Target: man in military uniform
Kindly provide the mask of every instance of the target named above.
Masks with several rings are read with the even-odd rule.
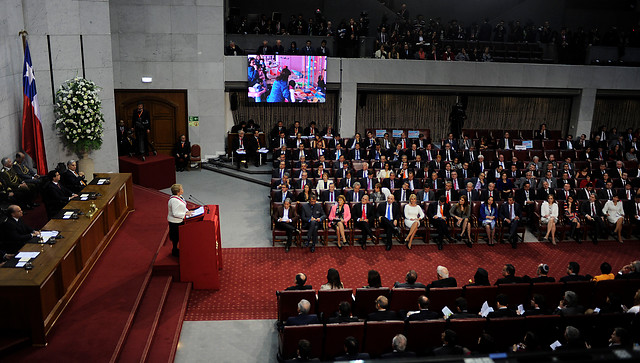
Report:
[[[3,173],[1,178],[0,176],[0,202],[8,202],[13,204],[17,204],[23,206],[27,209],[27,205],[29,205],[29,209],[33,209],[32,208],[31,204],[28,204],[27,192],[23,188],[19,188],[16,190],[11,189],[4,181],[4,175]]]
[[[38,187],[41,184],[42,180],[35,170],[28,166],[25,161],[25,154],[21,152],[17,152],[13,164],[13,169],[20,179],[27,184],[33,184]]]

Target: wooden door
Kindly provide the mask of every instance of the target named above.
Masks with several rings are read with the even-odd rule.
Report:
[[[186,134],[188,139],[187,108],[187,94],[185,90],[115,90],[116,120],[124,120],[127,126],[132,128],[132,116],[137,107],[138,102],[142,102],[145,109],[149,111],[151,118],[151,135],[150,139],[154,144],[158,153],[170,155],[173,147],[181,134]]]

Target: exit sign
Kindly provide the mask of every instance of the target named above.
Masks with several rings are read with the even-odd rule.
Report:
[[[188,121],[190,122],[199,121],[199,116],[188,116]]]

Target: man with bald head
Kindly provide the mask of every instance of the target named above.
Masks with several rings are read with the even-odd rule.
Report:
[[[35,231],[30,227],[23,223],[22,219],[23,213],[21,207],[17,205],[10,205],[7,209],[8,218],[2,225],[2,241],[0,245],[0,249],[10,254],[16,254],[24,245],[28,241],[32,238],[40,235],[40,231]]]
[[[285,291],[307,290],[311,290],[312,289],[312,285],[306,285],[307,277],[304,273],[297,273],[295,277],[295,285],[286,288]]]

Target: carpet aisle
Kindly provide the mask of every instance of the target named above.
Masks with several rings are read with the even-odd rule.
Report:
[[[192,290],[185,319],[190,321],[209,320],[276,319],[277,309],[275,291],[293,285],[296,272],[305,272],[309,283],[316,289],[326,282],[326,272],[331,266],[338,269],[345,287],[352,288],[365,286],[368,269],[376,269],[381,273],[383,286],[391,286],[396,281],[402,281],[409,268],[418,271],[418,282],[427,283],[436,279],[436,266],[441,265],[448,267],[450,274],[458,280],[459,286],[465,285],[479,267],[487,268],[491,282],[499,278],[503,264],[512,263],[516,268],[516,274],[534,276],[538,263],[547,263],[550,267],[550,276],[558,278],[565,275],[568,261],[579,262],[583,274],[599,274],[599,265],[606,260],[616,269],[639,257],[637,240],[627,240],[624,245],[613,241],[601,242],[596,246],[589,243],[577,244],[573,242],[565,242],[553,247],[550,243],[524,243],[514,250],[508,244],[491,247],[484,244],[476,245],[471,249],[462,244],[445,246],[444,251],[438,251],[435,245],[424,245],[418,241],[410,252],[403,246],[396,245],[387,253],[382,246],[370,247],[365,251],[352,246],[339,250],[335,247],[318,248],[314,254],[309,253],[308,249],[292,248],[289,254],[284,254],[284,248],[229,248],[223,250],[224,268],[221,272],[221,291]]]

